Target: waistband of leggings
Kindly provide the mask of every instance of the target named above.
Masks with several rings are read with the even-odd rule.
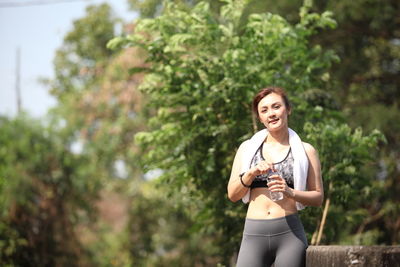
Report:
[[[246,222],[247,220],[252,221],[260,221],[271,222],[275,222],[291,220],[300,220],[299,215],[298,213],[294,213],[286,216],[274,218],[268,219],[262,219],[246,218]]]
[[[258,219],[246,218],[244,229],[244,234],[249,235],[274,236],[275,235],[284,234],[290,232],[295,232],[300,231],[304,232],[304,229],[300,219],[297,213],[286,216],[277,218],[267,219]]]

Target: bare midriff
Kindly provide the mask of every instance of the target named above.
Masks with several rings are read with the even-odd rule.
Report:
[[[287,216],[291,214],[297,213],[296,202],[292,199],[285,197],[281,200],[275,202],[269,198],[269,190],[266,188],[255,188],[251,189],[250,200],[248,209],[247,214],[247,218],[254,219],[269,219],[282,217]]]

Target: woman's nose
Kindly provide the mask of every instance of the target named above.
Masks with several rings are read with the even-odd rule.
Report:
[[[270,117],[274,117],[275,115],[275,111],[271,109],[267,112],[267,116]]]

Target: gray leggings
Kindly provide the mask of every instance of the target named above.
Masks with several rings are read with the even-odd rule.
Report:
[[[275,267],[295,267],[305,266],[305,256],[308,245],[303,226],[297,214],[292,214],[285,217],[270,219],[251,219],[247,218],[245,222],[243,237],[237,261],[237,267],[259,267],[270,266],[274,263]]]

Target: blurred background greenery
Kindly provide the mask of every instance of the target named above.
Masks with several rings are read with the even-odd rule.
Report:
[[[314,4],[310,1],[193,1],[129,0],[130,7],[140,13],[141,19],[125,25],[121,35],[116,36],[116,26],[120,21],[107,4],[89,6],[84,17],[76,20],[54,57],[55,78],[45,82],[59,104],[50,111],[47,121],[39,121],[24,113],[14,118],[0,117],[0,261],[5,266],[164,266],[232,266],[239,246],[246,205],[228,202],[226,190],[231,165],[237,146],[260,127],[251,116],[250,100],[257,90],[268,85],[282,86],[287,90],[295,107],[289,125],[318,149],[321,159],[326,198],[323,207],[303,210],[301,214],[310,244],[394,245],[400,242],[399,153],[399,101],[400,39],[399,2],[392,0],[318,1]]]

